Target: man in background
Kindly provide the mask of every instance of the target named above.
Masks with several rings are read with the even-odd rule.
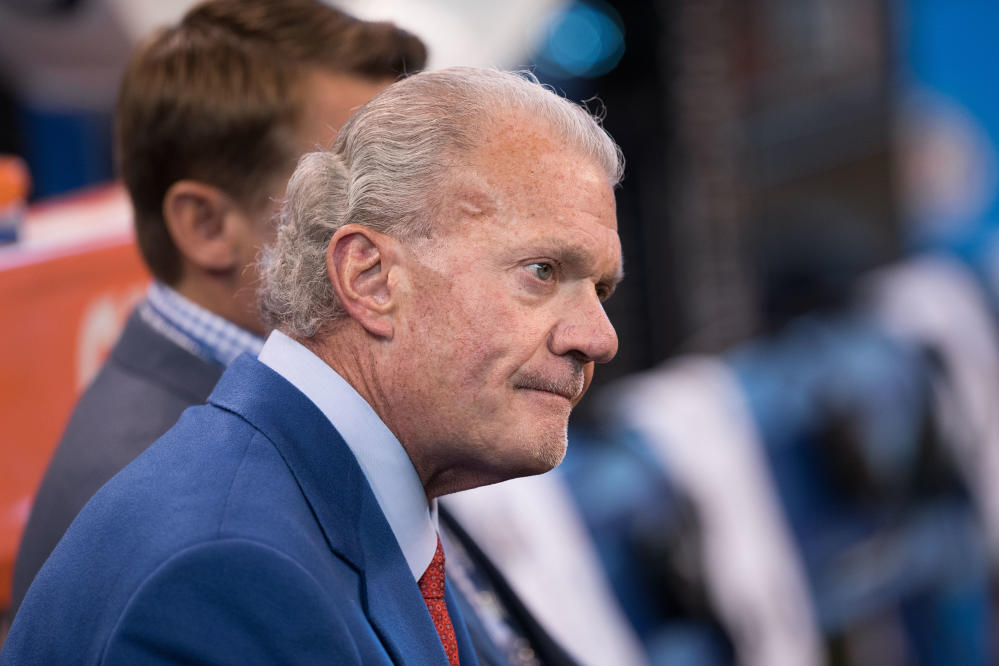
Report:
[[[203,402],[229,362],[242,352],[258,353],[266,330],[257,313],[255,295],[257,277],[252,265],[261,246],[273,238],[275,216],[288,177],[301,153],[328,145],[351,112],[397,78],[425,66],[426,50],[420,39],[389,24],[360,21],[315,0],[212,0],[192,8],[179,23],[153,35],[135,50],[122,81],[117,109],[116,144],[121,174],[132,200],[137,242],[155,281],[130,318],[106,365],[79,401],[42,482],[17,556],[12,589],[12,615],[35,575],[80,509],[97,489],[174,424],[184,408]]]
[[[613,358],[618,340],[602,306],[621,278],[621,257],[613,192],[623,168],[618,148],[587,112],[526,77],[489,70],[457,68],[412,76],[385,89],[347,122],[330,150],[307,154],[291,177],[276,244],[262,260],[262,312],[274,329],[257,359],[244,354],[228,368],[205,405],[188,410],[171,430],[99,491],[80,514],[35,580],[11,629],[1,663],[197,663],[478,664],[448,577],[436,517],[437,496],[550,470],[565,454],[569,411],[584,389],[584,365]]]

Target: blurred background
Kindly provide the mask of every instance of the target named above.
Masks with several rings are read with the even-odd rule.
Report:
[[[599,113],[627,158],[626,178],[616,194],[627,278],[606,308],[620,335],[620,354],[597,372],[593,387],[575,414],[569,456],[559,472],[571,509],[632,637],[649,663],[997,664],[994,632],[999,534],[999,350],[995,324],[999,302],[998,87],[993,83],[999,5],[941,0],[511,0],[345,0],[336,4],[364,18],[392,20],[422,37],[431,47],[430,68],[465,64],[529,69],[560,92]],[[98,369],[148,279],[131,241],[129,201],[115,181],[111,142],[112,110],[120,72],[135,41],[193,4],[186,0],[0,0],[0,166],[0,424],[0,607],[6,605],[14,553],[39,480],[76,396]],[[520,567],[542,566],[541,555]]]

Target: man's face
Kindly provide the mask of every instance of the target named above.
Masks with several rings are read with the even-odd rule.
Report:
[[[546,471],[558,463],[565,453],[567,421],[572,403],[583,391],[585,363],[609,361],[617,351],[617,336],[601,305],[619,280],[621,258],[612,188],[600,167],[566,149],[545,131],[511,116],[466,163],[459,165],[445,190],[440,239],[413,251],[411,298],[397,336],[407,355],[397,366],[393,386],[404,390],[391,417],[403,442],[418,441],[422,452],[431,452],[435,467],[464,466],[486,483]]]
[[[389,79],[369,80],[347,75],[314,70],[305,77],[303,99],[303,115],[295,140],[295,152],[299,155],[330,146],[337,132],[355,110],[393,82]],[[274,241],[276,234],[275,220],[283,198],[287,181],[293,170],[293,163],[287,172],[275,175],[265,204],[260,209],[247,216],[241,228],[240,265],[247,268],[239,272],[234,290],[241,326],[265,335],[257,313],[255,296],[259,278],[254,268],[257,256],[264,246]]]

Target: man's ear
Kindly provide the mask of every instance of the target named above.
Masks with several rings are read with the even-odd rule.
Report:
[[[326,261],[327,271],[333,290],[350,317],[375,336],[391,339],[394,333],[393,315],[396,305],[395,280],[392,272],[398,268],[398,244],[393,238],[356,224],[349,224],[338,229],[327,246]]]
[[[215,273],[232,271],[238,262],[238,249],[235,244],[231,227],[234,222],[232,215],[238,212],[238,208],[230,197],[217,187],[196,180],[180,180],[171,185],[163,199],[163,214],[168,232],[184,259],[202,270]]]

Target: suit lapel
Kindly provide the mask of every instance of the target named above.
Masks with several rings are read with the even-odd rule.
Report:
[[[203,403],[223,374],[223,367],[198,357],[177,345],[148,325],[136,309],[132,312],[118,341],[112,350],[111,355],[114,361],[193,404]]]
[[[448,661],[422,596],[397,544],[386,523],[385,534],[372,534],[365,538],[363,545],[366,561],[363,593],[366,613],[396,663],[417,665],[424,664],[439,664],[446,666]],[[376,504],[369,513],[376,513],[385,522]],[[372,495],[370,502],[375,503]]]
[[[216,406],[234,412],[252,424],[269,438],[287,464],[312,509],[331,551],[355,568],[362,578],[362,601],[366,615],[395,663],[419,666],[448,663],[429,613],[399,546],[353,454],[322,412],[297,389],[275,372],[255,359],[244,354],[230,366],[209,399]],[[477,663],[471,657],[467,666]]]

